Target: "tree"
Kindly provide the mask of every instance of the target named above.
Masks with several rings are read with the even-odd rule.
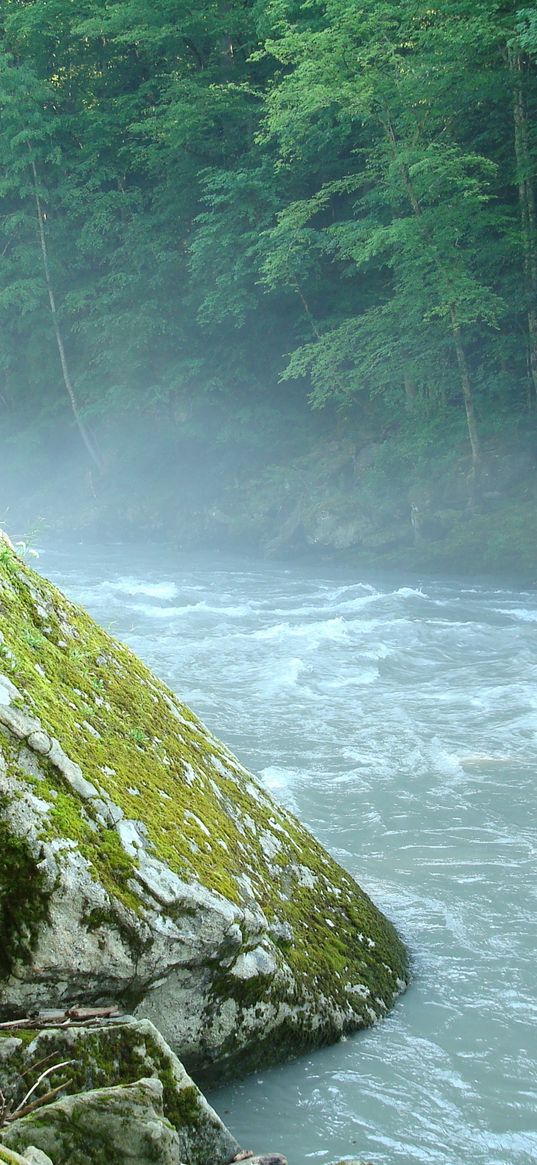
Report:
[[[331,182],[321,181],[314,193],[283,208],[270,238],[271,252],[266,262],[266,277],[273,286],[294,251],[329,253],[342,274],[361,273],[372,290],[352,315],[326,328],[292,359],[287,375],[311,373],[315,399],[325,399],[333,391],[353,393],[365,383],[371,391],[383,390],[399,364],[399,381],[416,384],[416,372],[439,343],[444,348],[443,332],[450,336],[475,473],[479,468],[480,446],[469,352],[499,325],[506,307],[482,259],[509,228],[506,215],[493,196],[497,164],[484,154],[466,146],[455,131],[460,110],[454,107],[453,75],[449,76],[450,59],[438,52],[462,20],[461,4],[445,5],[439,14],[413,1],[356,6],[348,0],[329,0],[315,9],[323,24],[315,29],[281,21],[268,49],[287,70],[269,97],[266,133],[278,141],[283,164],[302,157],[313,121],[330,113],[334,135],[340,139],[340,175]]]
[[[38,170],[40,163],[58,162],[54,144],[54,129],[47,111],[52,96],[29,69],[15,66],[6,56],[0,59],[0,108],[2,115],[2,140],[5,171],[2,194],[17,207],[12,212],[18,221],[24,213],[22,207],[31,199],[34,205],[38,240],[53,332],[58,350],[64,384],[76,424],[84,445],[93,463],[100,469],[100,461],[83,419],[70,372],[55,294],[46,234],[46,213],[44,209],[44,197]],[[27,282],[26,293],[38,294],[38,282],[35,277]],[[7,299],[11,298],[23,289],[20,285],[6,289]],[[30,258],[28,265],[31,270],[35,265]]]

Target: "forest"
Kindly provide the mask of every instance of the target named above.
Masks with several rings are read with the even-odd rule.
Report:
[[[188,544],[194,536],[279,553],[313,550],[353,553],[364,560],[536,572],[537,248],[537,5],[498,0],[446,0],[437,6],[413,0],[164,0],[4,0],[0,15],[0,415],[2,506],[35,519],[41,508],[64,513],[63,523],[102,530],[122,523]]]

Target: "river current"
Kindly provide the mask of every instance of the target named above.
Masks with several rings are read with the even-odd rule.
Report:
[[[209,1098],[242,1144],[257,1151],[284,1151],[292,1165],[316,1165],[354,1155],[378,1165],[523,1165],[537,1161],[537,891],[536,887],[537,593],[489,587],[363,577],[348,568],[291,567],[195,557],[137,547],[74,548],[43,552],[39,568],[142,657],[273,792],[300,817],[397,925],[412,951],[414,980],[387,1020],[374,1029],[216,1092]]]

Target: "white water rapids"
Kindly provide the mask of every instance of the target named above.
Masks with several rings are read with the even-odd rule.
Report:
[[[414,983],[389,1018],[375,1029],[219,1091],[210,1098],[241,1143],[258,1151],[284,1151],[292,1165],[329,1162],[350,1154],[379,1165],[524,1165],[537,1161],[537,918],[536,883],[537,593],[429,582],[422,585],[358,577],[350,568],[300,568],[196,558],[163,551],[115,547],[94,551],[78,548],[43,554],[40,568],[142,657],[317,835],[399,927],[413,955]]]

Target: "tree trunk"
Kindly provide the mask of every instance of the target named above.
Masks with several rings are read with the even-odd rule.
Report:
[[[294,287],[301,302],[305,313],[313,333],[317,339],[320,339],[321,334],[319,330],[316,322],[309,305],[301,288],[296,277],[293,282]]]
[[[40,197],[37,171],[35,163],[32,158],[31,163],[35,203],[43,266],[49,301],[54,333],[59,354],[65,388],[69,398],[72,412],[81,438],[91,460],[100,472],[102,467],[99,456],[89,436],[80,413],[78,403],[70,374],[58,316],[48,257],[45,229],[45,218]]]
[[[455,304],[450,306],[449,310],[451,330],[457,361],[465,410],[468,434],[472,453],[472,480],[476,480],[480,465],[481,453],[479,436],[476,423],[470,374],[460,326],[457,319]],[[397,138],[389,118],[381,123],[390,143],[394,160],[397,164],[412,211],[419,222],[422,236],[430,248],[435,265],[449,285],[449,272],[427,228],[422,222],[422,209],[414,189],[410,173],[404,162],[397,160]]]
[[[524,64],[521,54],[509,46],[508,51],[508,61],[513,83],[513,102],[514,146],[516,162],[518,193],[524,255],[524,280],[528,304],[527,308],[529,359],[529,366],[532,390],[530,394],[530,403],[534,403],[537,396],[537,213],[533,180],[531,170],[531,158],[528,137],[528,117],[524,98],[523,83]]]
[[[405,372],[403,376],[405,395],[407,409],[410,409],[414,406],[417,396],[416,386],[411,376]]]
[[[462,341],[460,326],[457,320],[455,308],[451,306],[450,311],[451,324],[462,387],[467,424],[472,453],[472,468],[474,477],[479,467],[481,454],[479,437],[476,424],[472,390],[465,350]]]

